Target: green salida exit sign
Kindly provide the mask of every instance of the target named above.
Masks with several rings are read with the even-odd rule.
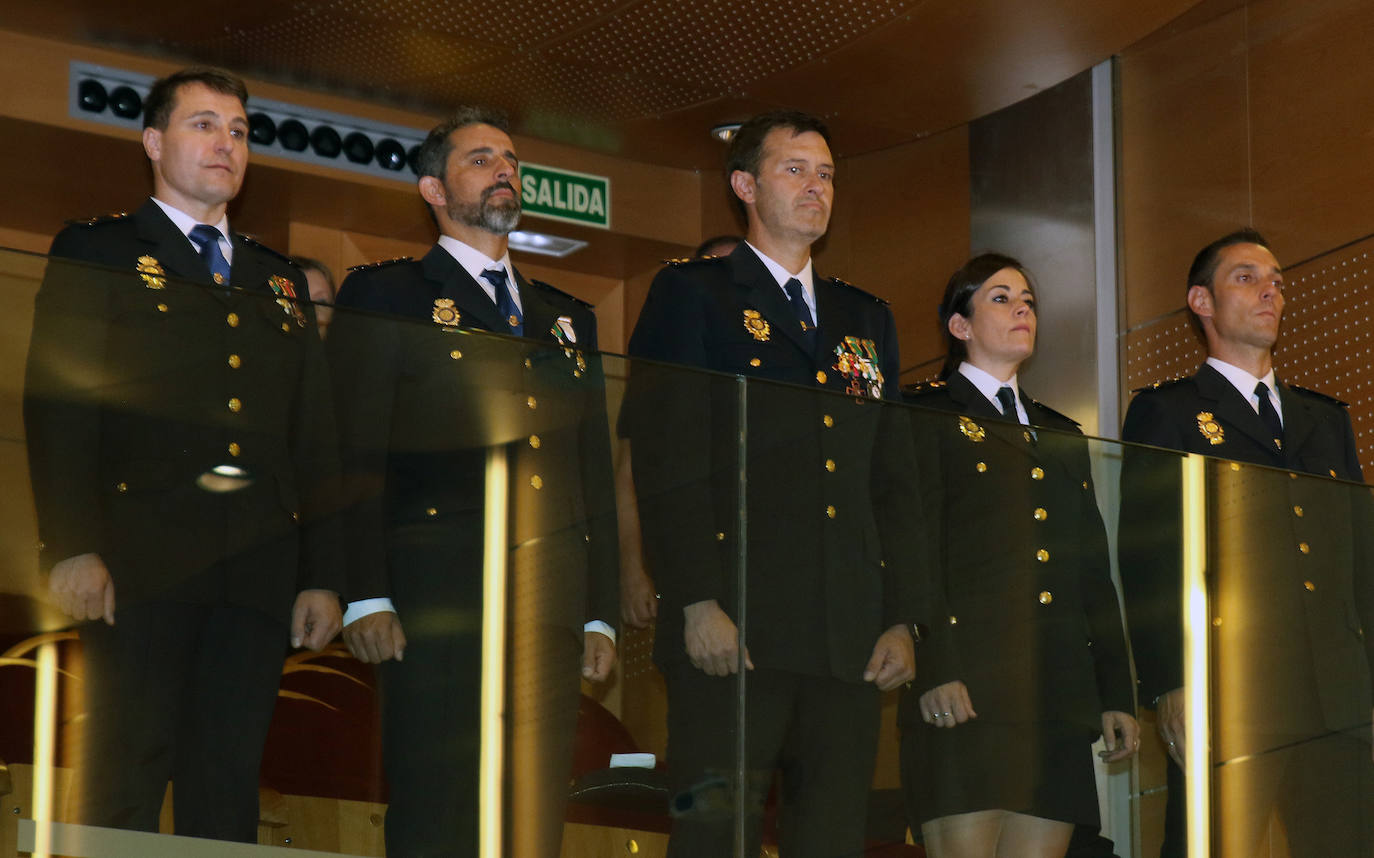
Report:
[[[522,188],[522,210],[526,214],[606,229],[610,228],[610,178],[530,163],[521,163],[519,168]]]

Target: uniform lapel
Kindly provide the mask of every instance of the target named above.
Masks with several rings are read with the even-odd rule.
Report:
[[[987,399],[968,378],[956,370],[947,380],[947,387],[950,397],[959,408],[960,412],[972,417],[980,417],[986,419],[1004,419],[1000,410]]]
[[[733,281],[741,291],[741,300],[747,306],[758,311],[764,319],[768,321],[773,331],[780,332],[814,363],[815,357],[800,327],[800,323],[784,293],[757,255],[745,243],[741,243],[730,255],[729,260],[731,266]]]
[[[1247,399],[1222,375],[1209,365],[1204,364],[1195,377],[1199,391],[1209,399],[1214,401],[1213,412],[1215,417],[1234,427],[1272,455],[1277,455],[1281,452],[1276,448],[1271,434]],[[1225,455],[1224,444],[1221,449],[1211,451],[1215,455]]]
[[[434,287],[437,297],[451,299],[462,317],[460,321],[463,327],[478,327],[497,333],[510,333],[509,324],[499,314],[493,301],[487,294],[442,246],[436,244],[422,260],[422,269],[426,278]],[[477,325],[470,324],[475,320]]]
[[[1283,449],[1285,460],[1296,462],[1296,451],[1300,450],[1308,437],[1316,426],[1316,422],[1308,410],[1307,405],[1301,398],[1294,396],[1288,386],[1275,379],[1283,411],[1282,418],[1284,432]]]
[[[535,288],[530,285],[517,270],[515,276],[522,306],[524,333],[527,338],[543,341],[558,341],[550,331],[555,325],[559,314],[554,306],[545,301]]]
[[[211,285],[210,272],[188,238],[182,233],[157,204],[150,198],[134,215],[138,238],[147,244],[146,254],[155,258],[169,275],[180,279],[205,285]]]

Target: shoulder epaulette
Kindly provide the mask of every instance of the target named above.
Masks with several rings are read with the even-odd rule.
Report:
[[[907,385],[902,386],[901,391],[904,395],[917,396],[929,394],[942,391],[947,387],[947,381],[937,379],[912,383]]]
[[[1192,376],[1182,376],[1177,378],[1160,381],[1134,389],[1132,393],[1139,393],[1152,390],[1168,388],[1190,380]]]
[[[395,264],[410,262],[414,261],[413,257],[406,256],[396,258],[357,265],[348,268],[348,272],[354,272],[375,269]]]
[[[1295,385],[1288,385],[1290,390],[1316,398],[1320,400],[1332,403],[1342,407],[1349,408],[1349,403],[1324,393]]]
[[[534,285],[549,291],[560,297],[571,301],[579,305],[588,309],[592,309],[594,305],[557,288],[546,282],[531,278],[526,281],[532,285]]]
[[[844,287],[883,305],[889,305],[888,301],[878,296],[868,292],[840,278],[832,276],[828,278],[833,284]]]
[[[717,262],[727,259],[729,256],[707,256],[703,257],[680,257],[660,260],[663,265],[678,267],[685,265],[693,264]]]
[[[281,260],[295,266],[295,262],[291,258],[291,257],[264,244],[253,235],[238,233],[234,235],[247,245],[276,257]]]
[[[1076,427],[1081,427],[1080,423],[1072,418],[1056,410],[1045,405],[1037,400],[1031,399],[1031,402],[1040,409],[1066,421]]]
[[[114,212],[103,215],[82,219],[67,220],[68,225],[89,227],[117,221],[128,217],[128,212]]]

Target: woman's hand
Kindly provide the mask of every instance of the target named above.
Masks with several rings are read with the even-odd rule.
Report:
[[[1107,749],[1099,753],[1104,761],[1113,762],[1128,758],[1138,752],[1139,742],[1139,725],[1135,718],[1126,713],[1118,711],[1105,711],[1101,717],[1103,738]]]
[[[938,686],[927,691],[920,696],[919,703],[923,719],[927,723],[939,727],[954,727],[976,717],[977,713],[973,709],[965,683],[956,680]]]

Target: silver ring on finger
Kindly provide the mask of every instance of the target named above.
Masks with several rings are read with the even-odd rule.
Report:
[[[932,718],[936,720],[938,720],[942,717],[940,713],[933,713]]]
[[[951,717],[951,713],[949,712],[944,712],[942,713],[943,717],[947,718]]]

